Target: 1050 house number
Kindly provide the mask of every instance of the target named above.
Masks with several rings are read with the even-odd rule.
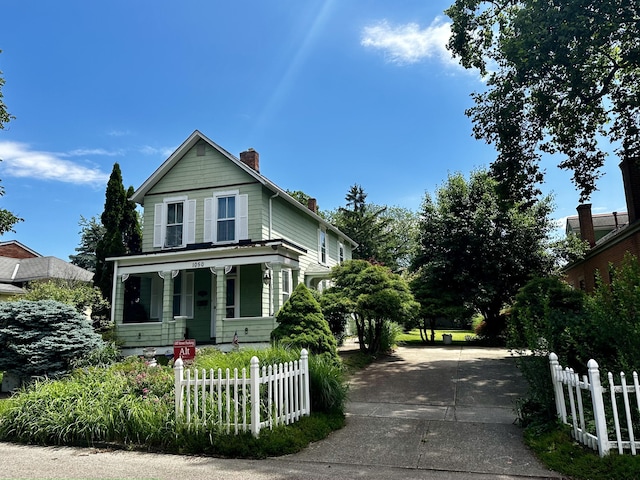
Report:
[[[194,261],[196,262],[192,262],[192,268],[200,268],[205,266],[205,263],[202,261]]]

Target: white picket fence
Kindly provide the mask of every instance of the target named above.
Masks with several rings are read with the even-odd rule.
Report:
[[[638,415],[640,411],[640,386],[637,373],[633,372],[633,385],[627,385],[625,373],[620,372],[620,385],[615,385],[613,373],[608,373],[608,387],[602,387],[598,363],[592,359],[587,363],[588,375],[583,375],[582,379],[570,368],[562,368],[555,353],[550,353],[549,358],[557,413],[562,422],[572,427],[572,435],[577,441],[598,451],[601,457],[607,455],[612,448],[617,448],[620,455],[629,450],[634,456],[640,447],[640,441],[635,440],[634,422],[640,422]],[[591,401],[585,405],[582,392],[588,392]],[[615,440],[609,440],[609,432],[615,436]],[[567,411],[567,399],[571,411]],[[635,401],[629,398],[635,395]]]
[[[250,431],[256,437],[262,428],[292,423],[310,414],[310,405],[308,352],[303,349],[299,360],[287,363],[260,367],[258,357],[251,358],[249,377],[244,367],[239,374],[238,369],[231,370],[196,370],[185,369],[182,359],[177,359],[174,365],[175,381],[175,417],[196,428],[224,428],[228,434],[232,431],[236,433]]]

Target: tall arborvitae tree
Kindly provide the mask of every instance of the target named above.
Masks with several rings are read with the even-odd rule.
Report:
[[[140,249],[141,239],[139,223],[135,208],[128,199],[124,188],[119,164],[115,163],[107,185],[104,211],[101,217],[104,233],[96,248],[96,269],[95,282],[107,300],[111,299],[113,276],[113,267],[105,258],[124,255],[128,253],[138,253]]]

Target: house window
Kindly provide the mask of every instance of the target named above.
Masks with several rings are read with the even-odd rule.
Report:
[[[236,278],[231,277],[226,279],[226,318],[236,318]]]
[[[341,265],[344,262],[345,258],[344,244],[342,242],[338,242],[338,260]]]
[[[238,191],[216,192],[213,197],[205,198],[204,203],[204,242],[223,243],[235,242],[248,239],[248,194],[239,194]]]
[[[183,202],[167,203],[166,233],[165,242],[165,247],[171,247],[182,246],[183,242],[183,236],[184,204]]]
[[[282,304],[286,303],[286,301],[290,298],[291,292],[291,283],[292,285],[291,276],[291,270],[287,269],[282,269]]]
[[[194,272],[180,272],[173,280],[172,316],[185,316],[189,318],[193,318],[194,306]],[[150,293],[150,318],[155,319],[162,320],[163,314],[163,296],[164,282],[162,278],[155,276],[151,278]]]
[[[173,305],[173,316],[185,316],[189,318],[193,318],[193,305],[194,297],[193,293],[194,289],[194,272],[180,272],[178,276],[174,280]]]
[[[236,223],[236,219],[235,196],[226,196],[224,197],[217,197],[217,216],[216,220],[217,238],[217,242],[231,242],[235,241]]]
[[[327,246],[326,229],[319,229],[318,244],[319,262],[323,265],[327,263]]]
[[[155,204],[154,219],[153,242],[153,247],[170,248],[182,247],[188,244],[195,243],[196,199],[189,200],[185,197],[165,198],[162,203]]]

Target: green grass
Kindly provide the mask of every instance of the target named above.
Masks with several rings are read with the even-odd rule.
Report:
[[[629,454],[619,455],[616,450],[603,458],[599,457],[598,453],[583,446],[572,440],[568,427],[558,424],[542,426],[531,426],[526,429],[524,435],[525,442],[548,468],[570,477],[575,480],[634,480],[640,478],[640,457]]]
[[[474,337],[474,332],[470,330],[440,329],[435,330],[435,345],[444,345],[443,341],[442,334],[452,334],[452,343],[457,344],[467,343],[467,337],[469,336]],[[419,329],[414,329],[409,332],[403,333],[398,336],[397,341],[399,345],[414,346],[420,346],[425,344],[421,338]],[[431,332],[430,330],[427,332],[430,337]],[[426,345],[431,345],[430,341]]]

